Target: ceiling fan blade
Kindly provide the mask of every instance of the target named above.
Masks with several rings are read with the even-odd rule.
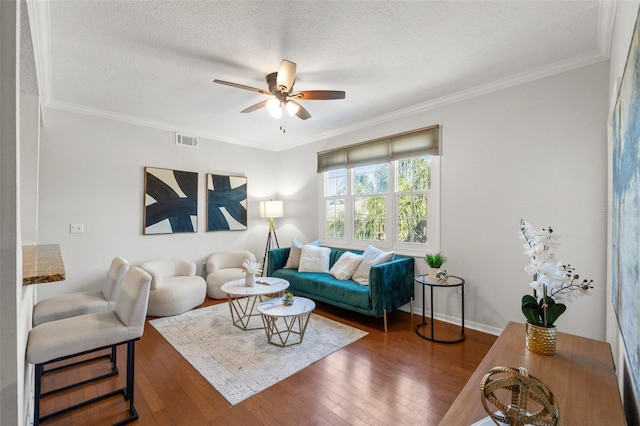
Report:
[[[243,113],[249,113],[266,106],[266,104],[268,100],[265,100],[248,107],[240,112]]]
[[[309,112],[301,105],[297,102],[292,100],[288,100],[289,103],[295,104],[298,108],[297,112],[294,114],[297,116],[301,119],[304,120],[311,118],[311,116]]]
[[[271,95],[271,93],[265,90],[244,85],[236,83],[225,81],[216,79],[212,82],[219,84],[225,85],[237,88],[251,91],[260,93],[262,94]]]
[[[284,93],[289,93],[292,89],[295,81],[297,65],[293,62],[283,59],[279,68],[277,75],[276,86],[278,90]]]
[[[302,91],[291,94],[290,97],[303,100],[326,100],[341,99],[345,99],[346,95],[345,91],[316,90],[312,90],[310,91]]]

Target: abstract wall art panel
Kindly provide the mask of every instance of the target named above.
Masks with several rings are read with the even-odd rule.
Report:
[[[629,361],[630,372],[635,384],[636,392],[640,393],[640,228],[640,88],[639,24],[637,18],[623,77],[614,110],[612,123],[613,149],[612,242],[612,298]]]
[[[206,180],[207,192],[207,231],[247,230],[247,178],[242,176],[232,176],[211,174],[207,174]]]
[[[145,235],[154,234],[164,234],[190,232],[197,232],[198,178],[198,173],[159,168],[145,167],[144,233]]]

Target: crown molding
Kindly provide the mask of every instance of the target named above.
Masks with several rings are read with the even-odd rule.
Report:
[[[457,92],[375,117],[351,124],[335,130],[321,134],[316,137],[307,140],[297,145],[317,142],[384,123],[408,117],[441,107],[512,87],[583,67],[608,60],[608,56],[604,56],[599,50],[579,56],[544,67],[529,71],[468,89]]]
[[[242,140],[211,134],[194,129],[181,127],[176,124],[152,120],[145,119],[138,117],[85,106],[76,104],[56,101],[57,102],[47,102],[44,106],[48,108],[77,113],[94,117],[122,122],[164,131],[175,132],[186,134],[200,138],[237,145],[241,145],[253,148],[268,150],[273,150],[257,144],[252,144]]]
[[[70,103],[43,101],[46,107],[109,119],[172,132],[180,132],[206,139],[277,152],[321,141],[388,122],[408,117],[448,105],[551,76],[557,74],[608,60],[601,52],[593,52],[583,55],[545,67],[540,68],[437,98],[385,114],[361,121],[303,140],[299,140],[294,144],[284,144],[268,147],[229,137],[212,134],[194,129],[182,128],[174,124],[156,121]]]
[[[401,119],[466,100],[582,67],[608,60],[609,56],[616,6],[615,2],[604,0],[599,1],[598,44],[598,50],[536,69],[470,88],[341,127],[304,140],[298,140],[294,143],[285,143],[269,147],[233,138],[181,127],[171,124],[74,104],[56,101],[52,92],[49,1],[26,0],[30,19],[38,84],[41,95],[41,105],[50,108],[74,112],[172,132],[180,132],[201,138],[254,148],[278,152],[321,141],[392,121]],[[43,107],[42,119],[45,119]]]
[[[26,0],[26,4],[28,12],[35,63],[37,84],[42,103],[45,104],[52,100],[51,87],[52,89],[51,69],[50,20],[49,1]]]
[[[617,2],[613,1],[607,1],[601,0],[599,6],[598,38],[598,46],[599,50],[603,56],[609,59],[613,31],[615,18],[615,13],[617,5]]]

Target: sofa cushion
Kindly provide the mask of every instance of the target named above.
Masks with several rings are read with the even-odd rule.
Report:
[[[369,245],[363,253],[363,257],[361,262],[353,273],[352,280],[360,284],[365,285],[369,285],[369,274],[371,266],[386,262],[394,258],[395,252],[385,252],[371,245]]]
[[[290,269],[275,270],[273,276],[285,279],[290,282],[289,290],[295,294],[297,293],[313,299],[326,301],[330,300],[335,301],[340,301],[340,304],[354,307],[361,311],[369,311],[372,309],[369,288],[361,285],[351,280],[339,280],[327,273],[321,273],[313,272],[303,273]]]
[[[310,245],[306,245],[302,247],[300,261],[298,271],[301,272],[322,272],[329,273],[329,258],[331,249],[327,247],[318,247]]]
[[[301,250],[304,244],[300,242],[295,239],[293,239],[291,247],[287,261],[284,268],[291,268],[298,269],[301,255]],[[308,243],[308,245],[316,246],[320,246],[320,239],[312,242]]]
[[[344,252],[340,257],[336,263],[330,268],[329,273],[336,278],[340,280],[347,280],[351,278],[354,272],[362,260],[363,256],[352,252]]]

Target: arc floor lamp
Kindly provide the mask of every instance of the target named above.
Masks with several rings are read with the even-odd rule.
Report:
[[[279,248],[279,244],[276,232],[274,219],[277,218],[283,217],[283,201],[279,200],[271,200],[267,201],[261,201],[259,204],[259,213],[261,218],[269,218],[269,230],[262,265],[262,275],[264,276],[266,268],[266,263],[268,251],[272,248],[272,240],[275,240],[276,247]]]

